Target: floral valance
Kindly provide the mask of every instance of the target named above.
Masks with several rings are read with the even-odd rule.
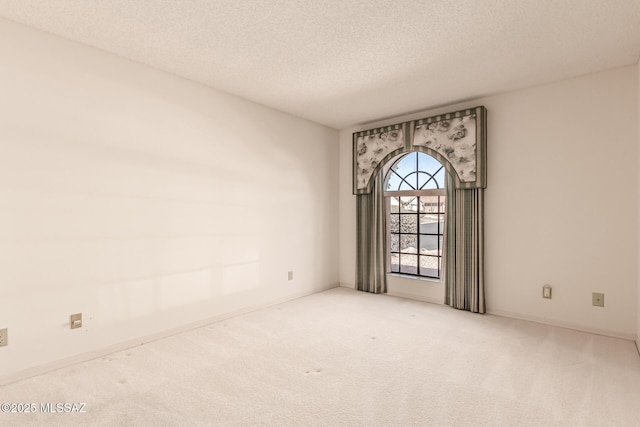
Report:
[[[486,188],[486,109],[482,106],[474,108],[374,129],[353,133],[353,194],[369,194],[375,175],[388,160],[403,152],[416,151],[426,152],[440,161],[454,179],[456,188]]]

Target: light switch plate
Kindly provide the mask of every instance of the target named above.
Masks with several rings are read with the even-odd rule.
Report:
[[[552,299],[552,289],[550,285],[546,285],[544,286],[543,287],[543,298],[550,299]]]
[[[3,347],[8,345],[8,329],[6,328],[2,328],[4,329],[0,329],[0,347]]]
[[[72,314],[70,317],[70,325],[71,329],[75,329],[83,327],[82,326],[82,316],[81,312],[76,314]]]

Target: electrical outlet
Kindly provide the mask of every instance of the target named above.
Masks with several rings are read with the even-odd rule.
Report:
[[[4,329],[0,329],[0,347],[3,347],[8,345],[8,329],[6,328],[2,328]]]
[[[293,271],[288,271],[288,280],[291,281],[293,280]]]
[[[552,289],[550,285],[546,285],[544,286],[543,287],[543,298],[550,299],[552,299]]]
[[[71,329],[81,328],[82,326],[82,315],[81,313],[77,313],[70,316],[70,325]]]
[[[595,306],[600,307],[604,307],[604,293],[594,293],[596,292],[592,293],[592,305]]]

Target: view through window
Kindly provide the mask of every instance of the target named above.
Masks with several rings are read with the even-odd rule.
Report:
[[[388,272],[438,279],[442,276],[445,214],[446,208],[445,169],[436,159],[422,152],[412,152],[402,156],[393,163],[385,177],[385,187],[388,239]]]

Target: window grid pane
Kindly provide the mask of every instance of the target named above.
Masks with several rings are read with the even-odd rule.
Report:
[[[400,221],[399,216],[400,215],[391,213],[389,217],[389,227],[390,231],[392,234],[399,233],[400,231]]]
[[[399,267],[399,255],[397,254],[393,254],[392,252],[390,259],[391,268],[391,272],[396,273],[400,272]]]
[[[412,255],[400,254],[400,272],[413,275],[417,275],[418,269],[418,255]]]
[[[439,279],[441,277],[444,236],[444,196],[418,196],[412,197],[390,198],[391,211],[389,215],[390,245],[389,252],[391,273]]]

